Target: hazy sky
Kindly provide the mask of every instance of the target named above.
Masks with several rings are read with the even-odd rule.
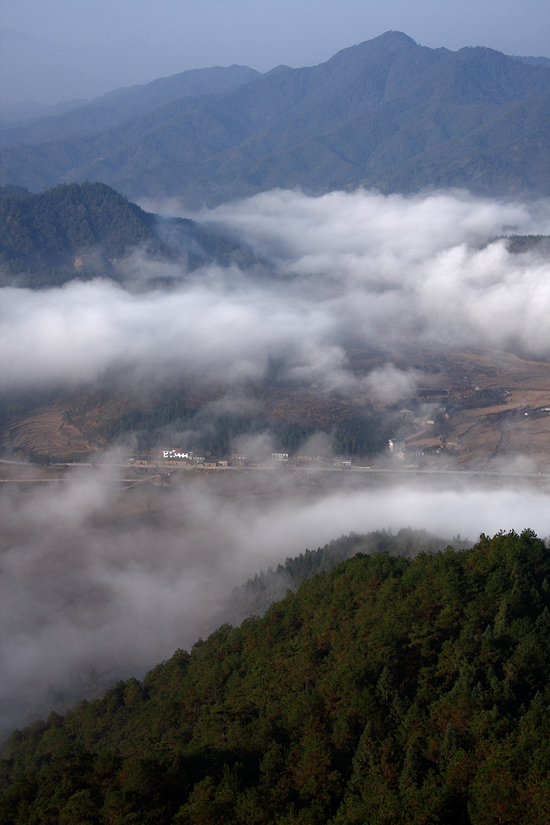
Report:
[[[4,65],[3,99],[16,100],[15,86],[22,95],[46,102],[62,99],[68,94],[95,95],[121,85],[142,82],[187,69],[215,65],[246,64],[263,72],[282,62],[292,66],[311,65],[324,61],[340,49],[374,37],[390,29],[403,30],[423,46],[457,49],[465,46],[486,45],[509,54],[549,56],[550,4],[547,0],[470,0],[388,0],[382,8],[361,0],[291,0],[270,3],[247,0],[159,0],[153,4],[144,0],[2,0],[0,7],[0,27],[58,44],[66,44],[71,48],[47,57],[57,63],[59,81],[57,97],[48,74],[43,74],[41,87],[35,70],[45,65],[40,45],[20,40],[16,45],[4,38],[4,60],[19,65],[12,77]],[[67,76],[75,74],[75,65],[81,67],[83,78],[79,87],[74,77],[72,87]],[[90,46],[105,49],[99,60],[88,53]],[[28,78],[34,76],[34,87]]]

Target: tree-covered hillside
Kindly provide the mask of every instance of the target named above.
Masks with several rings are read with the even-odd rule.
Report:
[[[19,285],[38,287],[59,284],[76,277],[89,277],[96,274],[120,277],[113,267],[116,260],[137,247],[148,254],[163,259],[180,260],[189,270],[209,260],[226,264],[234,260],[246,266],[252,262],[252,255],[237,243],[221,236],[214,230],[187,219],[163,219],[145,211],[106,184],[86,182],[79,184],[62,184],[38,194],[32,194],[26,189],[11,185],[0,187],[0,286],[16,277]]]
[[[550,818],[550,655],[550,555],[545,543],[527,531],[481,539],[472,550],[421,554],[411,561],[385,553],[361,554],[309,580],[260,618],[247,620],[239,629],[224,625],[189,653],[180,651],[139,681],[120,682],[99,701],[81,704],[63,718],[57,715],[11,736],[3,751],[0,823],[10,823],[234,823],[411,825],[415,823],[546,825]]]
[[[62,261],[79,250],[102,244],[108,257],[122,254],[128,246],[153,239],[154,216],[145,212],[114,190],[104,184],[87,182],[83,184],[61,185],[37,195],[26,194],[7,187],[0,193],[0,248],[6,254],[25,257],[31,262],[43,259],[54,263]]]
[[[295,558],[287,558],[284,564],[279,564],[274,570],[270,568],[257,574],[242,585],[234,588],[226,602],[215,618],[220,623],[239,624],[250,615],[263,615],[273,602],[281,600],[289,590],[294,591],[302,584],[320,572],[329,572],[340,562],[360,553],[371,555],[382,552],[413,559],[420,551],[433,553],[448,547],[448,539],[439,538],[424,531],[402,528],[395,535],[385,530],[370,532],[366,534],[352,534],[338,538],[315,550],[307,550]],[[453,540],[453,548],[457,550],[471,547],[472,543],[457,536]]]

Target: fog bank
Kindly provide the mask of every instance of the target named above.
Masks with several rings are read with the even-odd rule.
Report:
[[[0,560],[0,652],[3,664],[0,680],[0,732],[4,734],[33,717],[90,694],[96,686],[133,673],[139,675],[179,647],[189,648],[198,637],[214,629],[210,621],[232,589],[259,571],[309,549],[315,549],[341,534],[410,526],[425,529],[450,540],[457,534],[474,541],[480,533],[531,527],[542,536],[550,534],[547,486],[514,485],[443,474],[433,480],[405,476],[276,472],[174,478],[170,487],[143,486],[127,491],[117,482],[121,469],[113,464],[100,467],[84,467],[71,471],[64,482],[5,489],[0,498],[4,538]]]
[[[509,253],[503,234],[550,234],[550,202],[515,203],[484,200],[459,192],[437,192],[415,197],[389,196],[363,191],[311,198],[297,192],[276,191],[194,215],[251,247],[265,264],[249,272],[212,266],[191,273],[133,254],[125,264],[131,276],[125,287],[103,278],[37,291],[12,287],[0,290],[0,388],[4,393],[99,385],[105,380],[153,392],[181,381],[224,389],[224,396],[211,409],[242,410],[246,383],[279,380],[293,387],[365,398],[381,404],[398,403],[426,379],[412,358],[415,348],[510,347],[533,358],[550,359],[550,271],[548,254],[539,246],[520,254]],[[103,466],[74,469],[63,482],[8,487],[0,491],[0,516],[3,524],[0,558],[0,733],[36,714],[78,698],[109,679],[141,672],[212,629],[210,620],[231,588],[257,572],[345,533],[404,527],[423,528],[449,539],[530,527],[543,537],[550,534],[546,480],[487,483],[481,476],[440,474],[431,481],[416,475],[280,472],[228,473],[202,478],[190,473],[166,487],[140,486],[124,492],[120,480],[120,456],[114,455]],[[377,351],[376,365],[358,368],[349,354],[353,348]],[[329,437],[317,435],[311,443],[311,454],[326,452]],[[168,286],[151,286],[156,273],[170,278]],[[270,448],[269,435],[255,434],[265,450]],[[177,213],[177,203],[164,204],[164,213]]]
[[[412,347],[477,346],[512,347],[533,358],[550,358],[550,287],[548,254],[536,249],[520,254],[509,253],[505,240],[493,240],[505,234],[550,234],[550,202],[516,203],[478,199],[461,192],[437,193],[416,197],[384,196],[362,190],[354,193],[335,192],[315,199],[296,192],[276,191],[195,215],[253,247],[266,263],[265,272],[209,267],[190,274],[170,266],[171,288],[133,291],[102,278],[39,291],[9,287],[1,290],[0,319],[0,390],[93,383],[114,372],[132,381],[172,382],[176,377],[231,386],[264,379],[268,373],[299,385],[316,384],[326,391],[358,392],[371,390],[374,378],[351,373],[347,351],[350,340],[382,350],[388,365]],[[153,272],[167,274],[160,263],[132,255],[131,270],[146,282]],[[176,212],[178,205],[164,205],[164,211]]]

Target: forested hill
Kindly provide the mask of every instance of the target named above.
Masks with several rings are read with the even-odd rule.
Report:
[[[224,625],[188,653],[180,651],[139,681],[120,682],[99,701],[81,704],[63,718],[56,715],[12,736],[3,751],[0,823],[170,823],[261,823],[327,825],[409,825],[427,823],[446,825],[548,825],[550,809],[550,555],[545,543],[529,531],[481,539],[472,550],[422,554],[411,561],[383,553],[357,556],[308,581],[258,619],[249,619],[238,630]]]
[[[27,192],[8,187],[0,189],[0,243],[2,251],[17,256],[25,256],[30,262],[43,260],[55,264],[82,250],[102,243],[107,256],[112,257],[122,254],[126,247],[154,239],[154,216],[144,211],[114,190],[104,184],[87,182],[83,184],[60,185],[43,193],[33,195]]]
[[[372,554],[382,552],[412,558],[420,552],[437,552],[449,545],[448,539],[440,538],[425,531],[402,528],[395,535],[385,530],[370,532],[366,534],[352,534],[338,538],[315,550],[308,550],[296,557],[286,559],[285,563],[261,572],[240,586],[234,588],[228,599],[215,618],[219,624],[228,622],[234,625],[239,624],[250,615],[263,615],[273,602],[282,599],[289,590],[294,591],[303,583],[320,572],[329,572],[340,562],[358,553]],[[457,536],[453,540],[454,549],[459,550],[471,547],[472,543]]]
[[[343,50],[319,66],[292,69],[286,66],[263,75],[240,75],[240,83],[217,93],[166,98],[160,95],[154,108],[155,94],[147,97],[147,109],[133,109],[127,95],[121,97],[119,115],[110,108],[108,127],[89,128],[99,112],[91,106],[82,111],[80,130],[68,115],[0,135],[4,147],[0,152],[0,182],[22,185],[35,190],[61,182],[87,179],[104,181],[133,199],[180,195],[190,204],[217,203],[277,187],[301,187],[310,193],[362,185],[386,192],[411,192],[426,187],[461,186],[488,195],[550,195],[549,135],[550,125],[550,68],[544,64],[524,62],[487,48],[466,48],[455,51],[422,47],[404,33],[394,31]],[[107,103],[116,110],[116,95]]]
[[[143,210],[106,184],[86,182],[79,184],[62,184],[38,194],[33,194],[23,188],[8,185],[0,188],[0,285],[11,282],[15,277],[19,285],[35,287],[62,283],[74,277],[89,277],[95,274],[117,276],[114,262],[137,247],[159,258],[184,261],[188,270],[209,259],[225,263],[234,260],[249,263],[250,255],[237,244],[220,236],[213,230],[187,219],[162,219]]]

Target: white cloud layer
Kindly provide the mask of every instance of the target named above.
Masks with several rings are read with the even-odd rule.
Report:
[[[174,376],[218,382],[229,386],[262,378],[275,366],[281,376],[298,383],[316,383],[324,389],[357,390],[363,381],[348,370],[345,347],[350,338],[386,349],[388,356],[414,344],[437,344],[518,346],[535,357],[550,357],[550,294],[549,261],[536,253],[509,254],[503,241],[488,241],[505,233],[550,233],[550,202],[523,204],[475,199],[464,193],[436,193],[420,197],[384,196],[364,191],[349,194],[337,192],[313,199],[296,192],[274,191],[200,215],[252,245],[270,264],[266,275],[211,268],[179,281],[172,289],[133,292],[102,279],[37,292],[9,287],[0,291],[0,389],[43,387],[98,381],[115,370],[143,380],[169,380]],[[151,261],[142,261],[144,277],[151,276]],[[374,388],[377,377],[366,378],[365,389]],[[134,257],[133,272],[140,270]]]

